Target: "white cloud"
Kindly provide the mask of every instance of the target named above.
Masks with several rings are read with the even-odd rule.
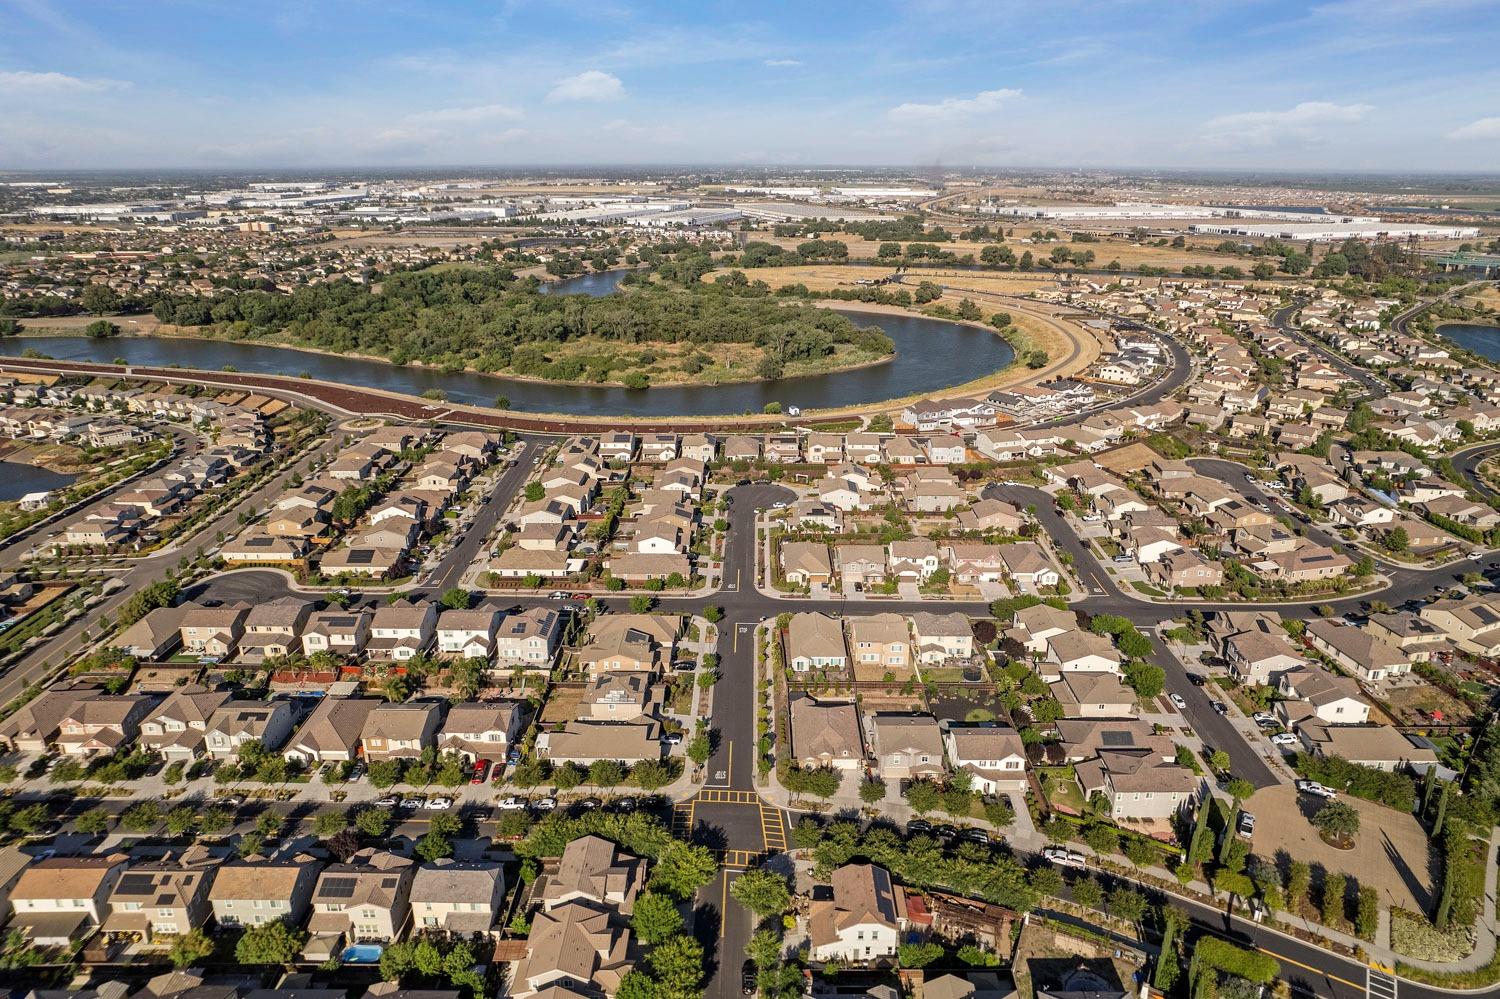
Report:
[[[685,136],[680,130],[669,125],[645,124],[622,119],[614,119],[603,125],[602,130],[622,140],[648,142],[658,144],[670,144],[685,141]]]
[[[892,119],[915,121],[950,119],[994,112],[1007,102],[1021,96],[1022,91],[1018,89],[997,89],[980,92],[971,98],[947,98],[935,104],[907,102],[892,108],[888,113]]]
[[[1500,116],[1479,119],[1447,133],[1447,138],[1453,140],[1473,140],[1500,139]]]
[[[497,104],[479,106],[448,108],[416,113],[411,118],[434,123],[445,122],[469,123],[497,119],[515,120],[524,117],[524,112],[520,109]]]
[[[98,78],[82,78],[56,72],[0,71],[0,92],[41,93],[73,93],[96,92],[129,87],[127,82]]]
[[[611,74],[597,70],[589,70],[576,75],[560,80],[546,96],[548,103],[565,102],[607,102],[621,99],[626,95],[621,80]]]
[[[1204,127],[1204,140],[1212,145],[1225,146],[1270,146],[1289,141],[1310,142],[1324,138],[1328,127],[1361,122],[1374,108],[1365,104],[1343,105],[1322,101],[1300,103],[1287,110],[1246,112],[1220,116],[1209,120]]]
[[[802,65],[800,60],[785,58],[773,58],[764,60],[764,65],[768,67],[794,67]]]

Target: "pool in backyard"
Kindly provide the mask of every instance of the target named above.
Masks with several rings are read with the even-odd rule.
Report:
[[[379,962],[383,951],[383,944],[354,944],[345,948],[340,956],[343,963],[348,964],[373,964]]]

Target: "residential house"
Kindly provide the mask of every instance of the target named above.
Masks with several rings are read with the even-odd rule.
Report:
[[[200,685],[190,684],[176,689],[141,720],[139,742],[143,748],[159,754],[168,762],[189,762],[203,755],[207,730],[213,715],[230,697],[228,690],[211,690]]]
[[[878,713],[872,716],[870,726],[872,749],[877,756],[879,773],[886,779],[922,779],[945,774],[942,733],[936,720],[931,715],[915,715]]]
[[[494,651],[494,639],[500,623],[500,613],[492,609],[448,609],[441,612],[436,621],[437,650],[440,654],[457,658],[475,658],[490,659]]]
[[[216,759],[225,759],[238,754],[246,744],[253,741],[270,751],[278,751],[290,736],[295,717],[291,702],[286,700],[228,700],[216,709],[208,719],[204,742],[206,752]]]
[[[208,892],[218,865],[205,847],[195,845],[179,856],[128,864],[109,896],[110,911],[101,928],[105,933],[135,936],[147,944],[159,937],[180,937],[207,924],[212,913]]]
[[[367,717],[361,733],[361,743],[365,759],[372,761],[395,759],[414,759],[420,756],[423,749],[434,744],[441,717],[440,705],[432,702],[383,703],[371,710]]]
[[[783,575],[788,582],[801,586],[813,586],[826,587],[831,584],[833,572],[828,546],[821,542],[786,542],[779,545]]]
[[[448,857],[420,866],[413,876],[408,898],[414,930],[429,933],[441,932],[463,937],[498,934],[497,920],[504,909],[505,883],[502,865],[491,862],[458,862]]]
[[[848,864],[833,871],[831,878],[831,897],[814,896],[809,912],[809,955],[814,962],[836,960],[846,965],[894,959],[900,942],[902,922],[905,916],[905,896],[895,890],[888,873],[883,868],[869,864]]]
[[[821,613],[798,613],[792,615],[785,636],[785,660],[796,672],[805,672],[814,669],[844,670],[848,665],[848,656],[841,620]]]
[[[364,729],[370,714],[381,702],[375,698],[330,695],[322,698],[307,719],[288,741],[283,753],[288,760],[310,768],[318,764],[352,762],[358,754]]]
[[[45,947],[65,947],[76,941],[84,939],[109,916],[109,899],[126,867],[128,858],[122,853],[105,855],[57,856],[33,859],[21,873],[8,894],[12,914],[7,931],[17,931],[32,944]]]
[[[1274,711],[1283,724],[1292,726],[1309,720],[1341,725],[1365,724],[1369,719],[1370,706],[1362,697],[1358,683],[1351,678],[1336,675],[1317,666],[1310,665],[1282,673],[1276,685],[1283,698],[1275,703]]]
[[[434,640],[437,618],[437,606],[433,601],[424,600],[416,603],[399,602],[377,608],[372,616],[370,637],[365,648],[372,657],[402,662],[409,660],[425,651]]]
[[[214,918],[220,927],[251,927],[281,920],[296,927],[305,919],[321,865],[310,856],[298,855],[287,859],[272,860],[257,856],[223,863],[216,871],[208,896]]]
[[[410,918],[409,894],[416,867],[412,860],[388,852],[365,849],[354,856],[349,863],[329,865],[319,876],[311,898],[312,914],[306,927],[314,937],[342,938],[347,942],[388,942],[396,940],[406,931]]]
[[[461,703],[451,706],[442,727],[437,734],[437,747],[442,752],[453,752],[470,761],[481,759],[500,762],[522,730],[526,712],[523,703],[511,701]]]
[[[925,612],[918,612],[912,616],[917,661],[924,664],[939,664],[956,659],[968,659],[974,655],[974,643],[972,626],[965,615],[955,612],[940,614]]]
[[[820,702],[806,696],[794,697],[790,703],[792,756],[803,767],[831,767],[852,772],[861,766],[864,754],[857,711],[853,704],[846,702]]]
[[[495,636],[495,657],[498,666],[505,668],[520,666],[539,668],[550,667],[561,639],[562,623],[560,614],[551,608],[535,607],[516,613],[508,614],[503,618]]]
[[[140,724],[155,703],[151,698],[138,695],[117,695],[95,694],[76,699],[59,720],[55,743],[59,752],[68,756],[90,758],[100,754],[112,754],[121,751],[137,737]]]
[[[908,673],[912,664],[911,645],[908,623],[903,616],[892,613],[848,617],[850,645],[856,680],[879,680],[888,675],[899,676]]]
[[[1343,625],[1328,619],[1319,619],[1307,624],[1304,635],[1312,647],[1323,653],[1367,683],[1398,676],[1410,672],[1411,662],[1402,650],[1383,641],[1372,633],[1355,627]]]
[[[954,770],[969,774],[973,788],[981,793],[990,794],[1026,791],[1027,785],[1025,748],[1018,733],[1014,729],[997,725],[970,726],[947,723],[944,733],[944,743],[950,763]]]

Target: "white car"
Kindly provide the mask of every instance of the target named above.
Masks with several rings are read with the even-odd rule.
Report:
[[[535,808],[539,811],[549,811],[554,810],[557,806],[557,802],[555,798],[549,797],[543,797],[535,802]]]
[[[513,796],[509,796],[504,798],[497,803],[497,807],[502,810],[510,811],[515,810],[524,810],[528,808],[528,803],[525,799]]]
[[[1059,847],[1048,847],[1041,852],[1044,860],[1057,865],[1083,868],[1087,866],[1086,858],[1082,855]]]
[[[424,807],[429,810],[449,810],[453,805],[453,799],[446,797],[435,797],[427,801]]]
[[[1295,782],[1295,786],[1298,792],[1305,793],[1331,800],[1337,797],[1337,792],[1333,789],[1312,780],[1302,779]]]
[[[1299,739],[1295,734],[1284,732],[1271,737],[1272,744],[1278,746],[1291,746],[1299,744]]]
[[[1169,698],[1173,705],[1179,710],[1185,710],[1187,705],[1184,698],[1179,694],[1174,692],[1169,694]]]
[[[1472,551],[1468,553],[1467,558],[1474,561],[1479,561],[1483,559],[1483,553],[1476,551]]]
[[[1278,720],[1272,715],[1265,712],[1256,712],[1251,718],[1257,725],[1266,726],[1276,725]]]

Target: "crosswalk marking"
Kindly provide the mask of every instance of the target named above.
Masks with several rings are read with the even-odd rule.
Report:
[[[685,840],[690,838],[694,827],[695,811],[696,806],[693,801],[677,803],[673,808],[672,833],[674,837]]]
[[[741,850],[721,850],[714,853],[721,867],[728,869],[747,869],[759,863],[765,854],[757,851]]]
[[[778,852],[786,850],[787,842],[783,818],[780,811],[762,800],[759,802],[760,816],[764,846],[768,852]]]
[[[760,801],[759,797],[755,792],[717,788],[705,788],[698,793],[694,800],[701,803],[724,804],[756,804]]]
[[[1384,970],[1370,965],[1367,969],[1366,994],[1369,999],[1397,999],[1398,989],[1398,978]]]

